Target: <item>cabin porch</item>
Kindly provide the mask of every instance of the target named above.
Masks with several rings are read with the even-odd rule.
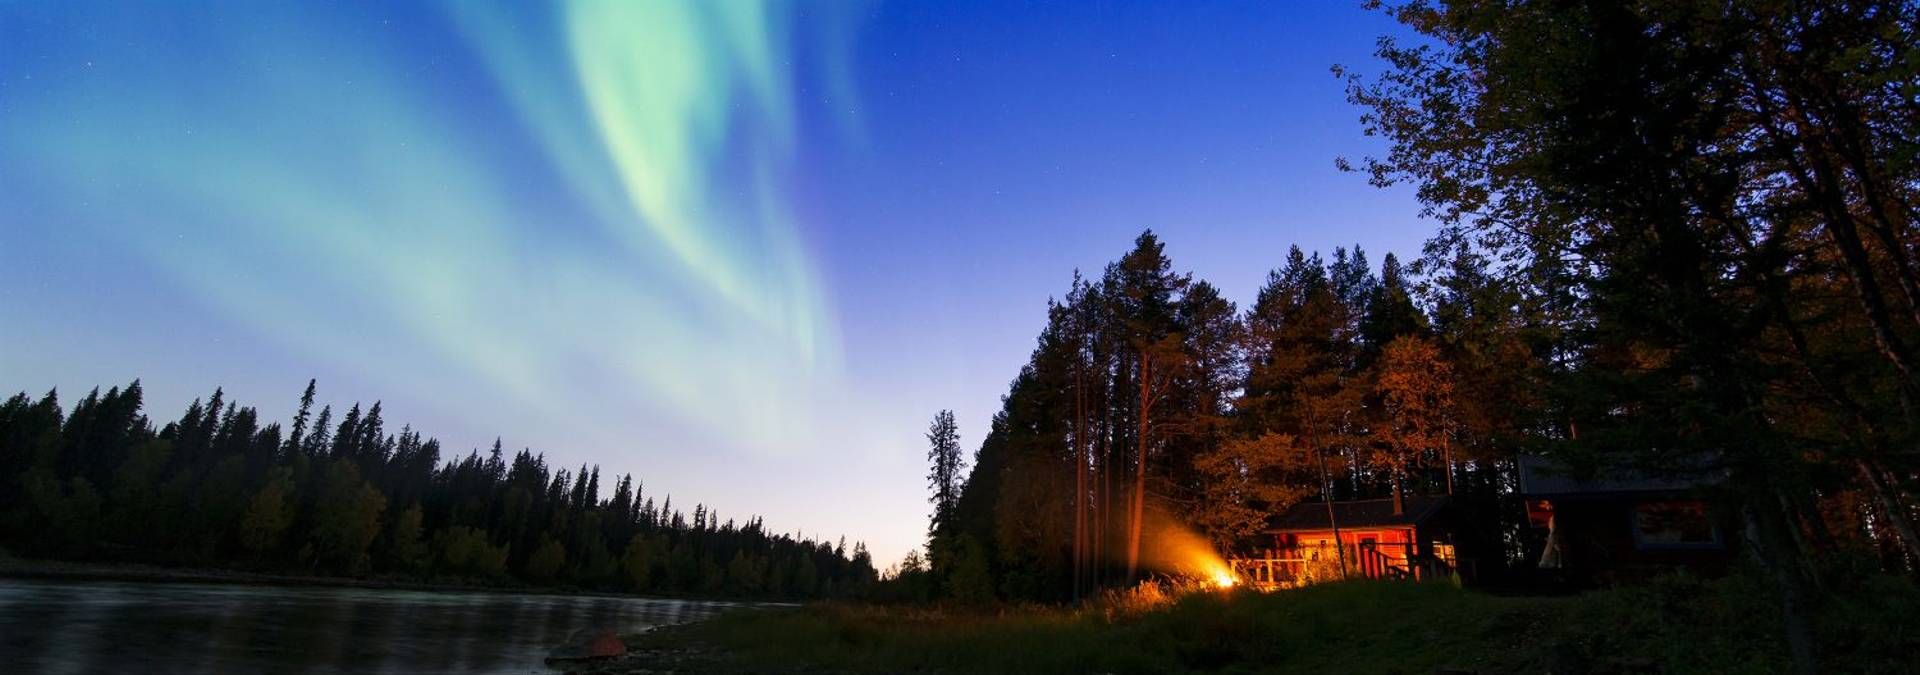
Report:
[[[1228,561],[1240,583],[1263,589],[1290,588],[1317,582],[1356,578],[1410,580],[1457,578],[1461,570],[1444,513],[1448,498],[1440,497],[1408,497],[1397,503],[1390,499],[1298,504],[1272,519],[1268,533],[1273,543],[1256,556]]]

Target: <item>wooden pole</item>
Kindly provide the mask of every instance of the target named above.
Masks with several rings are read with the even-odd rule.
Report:
[[[1326,509],[1330,527],[1332,531],[1342,579],[1347,579],[1348,571],[1344,554],[1344,545],[1341,538],[1334,507],[1331,499],[1332,485],[1325,454],[1314,439],[1308,441],[1319,461],[1323,476],[1323,503]],[[1309,427],[1310,431],[1315,422],[1314,417],[1310,411],[1309,416]]]

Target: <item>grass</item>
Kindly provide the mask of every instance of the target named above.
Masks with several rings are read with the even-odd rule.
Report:
[[[1777,614],[1763,586],[1744,576],[1708,582],[1675,577],[1640,587],[1560,597],[1507,597],[1431,584],[1348,582],[1266,594],[1244,591],[1170,592],[1162,587],[1111,596],[1083,608],[1027,607],[886,607],[828,604],[795,609],[736,613],[634,639],[642,650],[691,645],[726,658],[695,669],[759,672],[848,673],[1002,673],[1047,672],[1127,673],[1472,673],[1779,672],[1785,661]],[[1920,645],[1920,627],[1913,624],[1920,593],[1906,580],[1884,580],[1877,589],[1831,601],[1821,622],[1827,669],[1836,672],[1898,672]]]

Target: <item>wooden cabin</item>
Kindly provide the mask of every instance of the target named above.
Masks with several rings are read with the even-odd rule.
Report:
[[[1297,504],[1271,518],[1266,533],[1274,544],[1264,557],[1233,561],[1236,572],[1243,581],[1262,587],[1287,587],[1340,578],[1427,579],[1456,575],[1459,564],[1454,552],[1450,500],[1447,496],[1408,496],[1401,500],[1381,499],[1326,502],[1314,501]]]
[[[1526,506],[1530,526],[1544,543],[1531,556],[1538,570],[1574,586],[1593,586],[1643,578],[1681,567],[1710,574],[1724,572],[1733,557],[1731,533],[1735,530],[1728,514],[1716,512],[1697,492],[1712,479],[1690,480],[1651,478],[1620,470],[1603,471],[1582,479],[1548,458],[1529,456],[1520,458],[1519,490]]]

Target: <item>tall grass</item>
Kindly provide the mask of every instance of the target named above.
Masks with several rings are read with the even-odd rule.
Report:
[[[1183,598],[1199,593],[1224,592],[1213,581],[1195,576],[1151,578],[1132,587],[1103,590],[1084,611],[1096,612],[1106,621],[1111,622],[1142,616],[1154,611],[1163,610]]]
[[[1127,673],[1424,673],[1777,672],[1785,666],[1778,613],[1760,581],[1739,575],[1710,583],[1678,576],[1647,586],[1564,597],[1503,597],[1457,588],[1449,584],[1357,581],[1330,583],[1274,593],[1216,589],[1194,581],[1164,580],[1106,594],[1082,607],[879,607],[839,604],[729,615],[655,639],[704,642],[736,656],[740,672]],[[1920,594],[1907,579],[1882,579],[1869,584],[1865,594],[1835,598],[1820,623],[1833,672],[1900,672],[1920,650],[1920,626],[1914,618]]]

